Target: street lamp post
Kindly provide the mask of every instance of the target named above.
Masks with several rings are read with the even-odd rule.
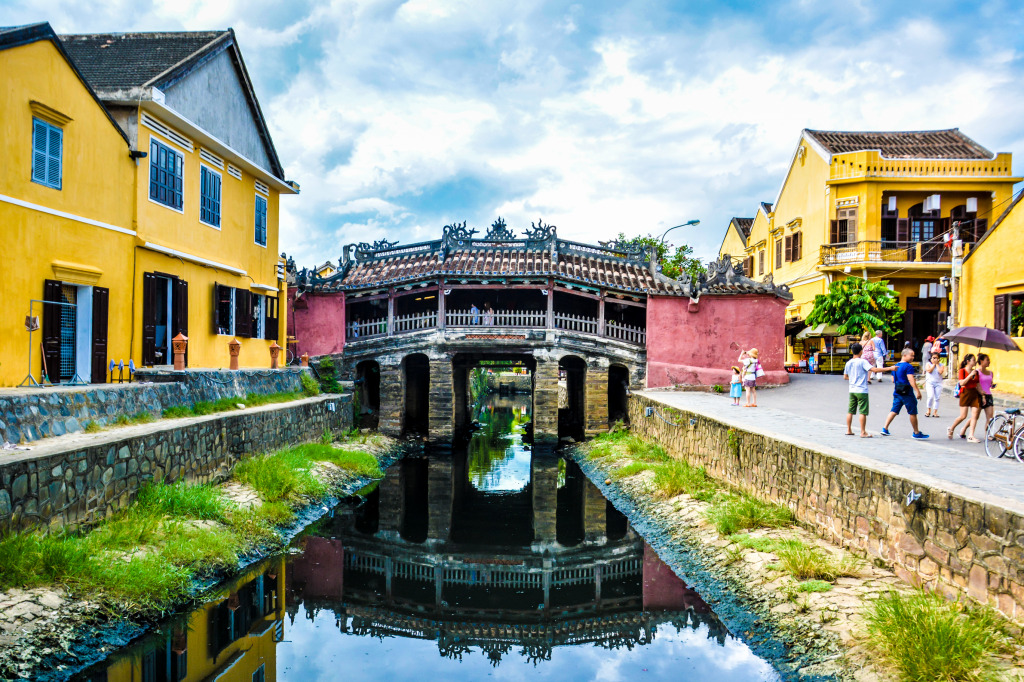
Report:
[[[666,237],[669,232],[673,230],[681,227],[692,226],[696,225],[700,223],[700,219],[694,219],[682,224],[671,227],[666,230],[660,240],[660,245],[664,245]]]

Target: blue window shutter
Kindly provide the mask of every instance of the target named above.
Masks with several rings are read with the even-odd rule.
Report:
[[[63,131],[59,128],[52,126],[48,126],[48,143],[47,176],[47,184],[52,187],[60,189],[62,184],[62,137]]]
[[[32,143],[33,147],[32,162],[32,172],[31,179],[36,182],[46,184],[47,174],[47,131],[46,124],[37,119],[33,119],[33,130]]]

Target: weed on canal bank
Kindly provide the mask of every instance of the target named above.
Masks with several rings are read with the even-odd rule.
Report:
[[[100,602],[112,614],[146,616],[160,612],[187,598],[197,581],[234,568],[243,554],[281,544],[279,528],[294,521],[296,508],[327,494],[331,485],[313,471],[324,462],[334,467],[328,475],[347,480],[383,475],[372,454],[325,444],[309,444],[243,460],[236,468],[235,481],[251,484],[263,503],[247,507],[235,503],[217,486],[185,483],[157,484],[143,488],[132,505],[101,522],[90,530],[82,533],[14,534],[0,539],[0,590],[63,585],[77,598]]]
[[[176,406],[164,409],[162,413],[163,418],[179,418],[203,416],[220,412],[236,410],[239,404],[250,407],[289,402],[307,397],[305,391],[293,391],[267,394],[249,394],[244,397],[234,397],[222,398],[215,401],[197,401],[193,406]]]

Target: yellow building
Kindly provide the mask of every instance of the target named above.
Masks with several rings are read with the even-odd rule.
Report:
[[[991,219],[1005,207],[1019,178],[1012,177],[1010,153],[993,154],[956,129],[934,131],[865,133],[803,130],[775,202],[760,205],[742,255],[755,278],[771,276],[776,284],[788,284],[795,298],[787,311],[787,329],[795,333],[812,308],[815,295],[824,293],[833,280],[851,275],[874,281],[887,280],[898,295],[905,313],[902,332],[889,340],[890,347],[900,347],[905,339],[919,347],[924,338],[947,325],[948,293],[941,280],[951,274],[951,254],[944,237],[954,222],[959,222],[967,250],[984,234]],[[797,362],[804,348],[791,338],[787,362]]]
[[[753,218],[747,218],[733,217],[730,222],[728,227],[720,249],[719,254],[727,254],[731,256],[735,259],[745,261],[745,256],[748,237],[752,228]]]
[[[278,196],[298,193],[297,185],[286,181],[232,31],[56,36],[46,23],[0,30],[0,66],[5,86],[0,96],[0,125],[5,162],[0,173],[0,213],[7,268],[3,303],[8,313],[0,325],[0,385],[15,386],[31,373],[35,381],[102,383],[110,361],[139,366],[170,365],[170,341],[179,331],[190,338],[187,360],[189,367],[227,367],[229,340],[239,338],[241,366],[269,367],[269,345],[284,333],[283,268],[278,255]],[[25,322],[30,313],[39,318],[39,329],[30,337]]]
[[[193,612],[177,626],[147,637],[132,648],[119,652],[116,657],[100,666],[104,669],[94,679],[103,679],[109,682],[142,682],[163,680],[185,682],[219,681],[224,682],[274,682],[277,673],[276,645],[283,640],[285,608],[285,563],[282,557],[259,565],[230,583],[222,593]]]
[[[1019,253],[1021,238],[1024,234],[1024,206],[1021,202],[1024,192],[1020,192],[1011,205],[966,256],[963,265],[957,317],[959,326],[986,326],[1010,333],[1019,347],[1024,347],[1024,259],[1007,255]],[[997,389],[1024,396],[1024,352],[985,350],[992,358],[992,368]],[[979,352],[976,348],[962,345],[961,356],[966,352]]]
[[[40,380],[43,366],[54,381],[104,381],[107,357],[130,358],[132,294],[132,256],[136,241],[132,199],[136,171],[129,142],[65,52],[57,36],[47,24],[0,30],[0,72],[5,86],[0,90],[0,138],[4,160],[0,168],[0,225],[4,246],[3,319],[0,323],[0,385],[16,385],[28,376],[30,359],[35,380]],[[24,322],[30,311],[39,318],[40,328],[30,338]],[[41,305],[43,299],[59,305]]]

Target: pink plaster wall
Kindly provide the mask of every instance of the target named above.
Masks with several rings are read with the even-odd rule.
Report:
[[[293,597],[343,599],[344,549],[341,540],[312,536],[308,536],[302,541],[303,553],[295,556],[289,560],[285,576],[287,593]]]
[[[788,384],[789,378],[784,368],[785,348],[785,300],[769,295],[706,295],[700,299],[697,312],[690,312],[689,298],[681,297],[651,296],[647,300],[647,387],[653,388],[677,385],[730,385],[731,366],[736,365],[741,349],[757,348],[765,375],[757,382],[762,385]]]
[[[305,293],[297,302],[295,298],[296,290],[290,287],[288,294],[288,335],[297,338],[297,356],[307,353],[312,356],[341,353],[344,347],[345,305],[343,293],[317,294]]]
[[[708,613],[711,609],[696,592],[688,587],[657,555],[645,542],[642,573],[643,577],[642,599],[644,611],[679,611],[691,609],[699,613]]]

